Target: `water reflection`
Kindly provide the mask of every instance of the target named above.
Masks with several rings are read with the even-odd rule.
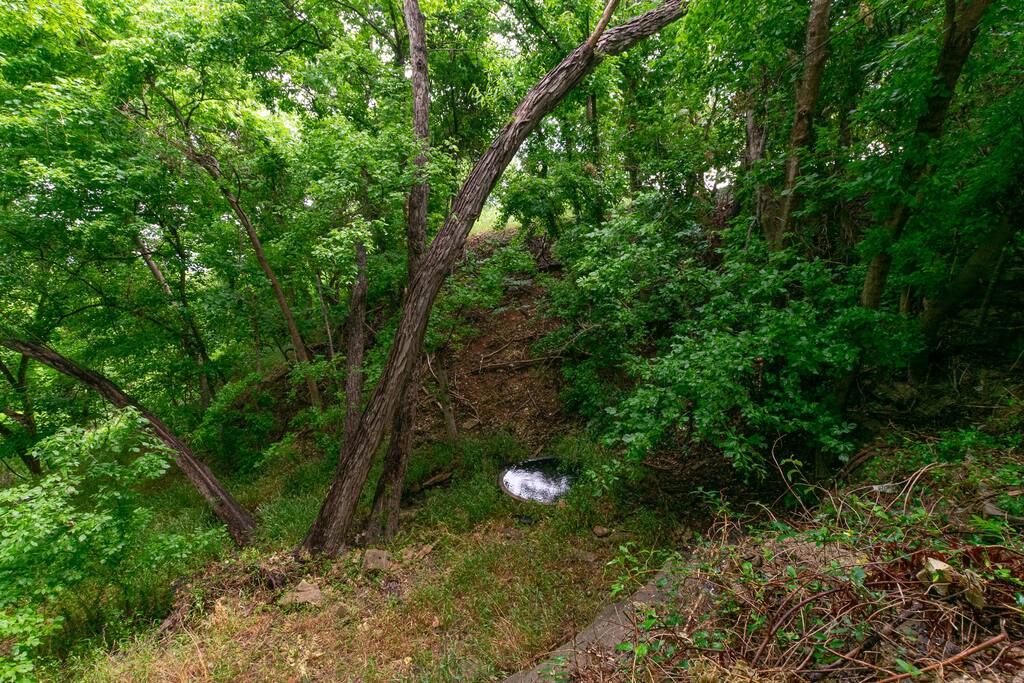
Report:
[[[571,486],[573,478],[572,473],[568,472],[559,460],[552,458],[540,458],[519,463],[508,468],[501,476],[501,486],[508,493],[516,498],[548,504],[554,503],[565,495]]]

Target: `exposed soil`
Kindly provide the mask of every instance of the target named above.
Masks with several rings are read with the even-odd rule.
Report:
[[[505,431],[539,453],[555,435],[564,434],[575,419],[563,411],[558,399],[561,383],[556,357],[546,356],[536,349],[536,343],[558,326],[558,321],[547,315],[543,307],[544,289],[527,276],[511,282],[499,306],[493,309],[469,311],[464,317],[479,332],[455,353],[448,354],[446,365],[453,406],[460,433],[481,434]],[[416,439],[422,443],[444,439],[444,426],[440,403],[437,398],[436,358],[426,369],[416,425]],[[477,237],[468,247],[479,254],[486,253],[509,241],[514,233],[505,232]],[[551,268],[550,257],[541,245],[539,249],[531,249],[540,268]]]

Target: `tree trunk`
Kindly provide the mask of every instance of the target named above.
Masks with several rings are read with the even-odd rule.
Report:
[[[323,290],[323,285],[321,275],[319,269],[315,272],[315,282],[318,301],[324,323],[324,327],[328,343],[328,349],[327,356],[328,360],[333,360],[335,353],[332,328],[331,322]]]
[[[152,252],[144,243],[140,235],[135,235],[135,243],[145,263],[170,303],[176,307],[180,304],[178,311],[184,328],[181,333],[181,344],[184,352],[188,355],[192,355],[198,368],[198,375],[201,405],[204,410],[209,407],[213,397],[206,369],[207,357],[205,347],[200,337],[191,316],[187,311],[187,304],[183,296],[180,302],[176,300],[171,288],[160,267],[152,256]]]
[[[166,102],[186,139],[184,143],[171,140],[165,133],[157,132],[158,136],[167,141],[190,160],[204,170],[215,182],[242,226],[254,250],[259,265],[270,282],[290,336],[298,363],[308,363],[310,358],[280,283],[266,258],[262,245],[255,228],[248,214],[241,205],[236,195],[227,187],[221,183],[222,171],[218,160],[212,155],[196,149],[194,138],[189,122],[174,99],[150,81],[150,87]],[[322,403],[316,380],[308,376],[306,382],[311,404],[318,409],[322,409]]]
[[[636,142],[638,126],[634,113],[637,99],[637,81],[630,72],[631,66],[624,63],[621,68],[624,82],[624,105],[623,109],[627,137],[624,147],[624,154],[625,168],[627,172],[629,192],[631,197],[636,197],[642,190],[639,174],[639,163],[636,153]]]
[[[976,39],[979,24],[992,0],[969,0],[959,3],[954,0],[947,0],[943,43],[933,75],[932,91],[927,98],[925,112],[918,118],[914,136],[905,154],[899,184],[904,193],[910,192],[930,170],[926,153],[931,142],[940,137],[961,73]],[[889,247],[899,240],[911,213],[910,207],[906,201],[901,201],[893,209],[882,225],[885,241],[883,249],[870,260],[862,289],[861,306],[876,310],[881,302],[892,261]]]
[[[35,476],[40,476],[42,473],[40,461],[34,456],[22,445],[17,446],[17,454],[19,458],[30,473]],[[2,423],[0,423],[0,437],[7,439],[11,439],[15,438],[16,434]],[[17,476],[22,476],[18,473],[5,462],[6,467]]]
[[[988,276],[992,274],[1004,248],[1021,228],[1024,217],[1019,210],[1006,216],[1000,224],[977,248],[942,293],[930,302],[920,316],[921,329],[927,342],[927,352],[933,352],[937,344],[938,334],[944,322],[957,313],[965,301],[984,284]]]
[[[207,466],[196,458],[188,446],[174,434],[165,424],[107,378],[94,371],[82,367],[43,344],[16,339],[0,339],[1,345],[35,360],[63,374],[82,382],[97,392],[117,408],[133,407],[148,421],[153,431],[172,451],[177,465],[212,507],[215,513],[226,525],[230,533],[238,545],[244,545],[248,543],[255,528],[255,522],[251,516],[224,488]]]
[[[660,6],[614,29],[604,30],[616,3],[612,0],[594,33],[534,86],[512,114],[511,119],[476,163],[452,203],[452,209],[426,254],[419,272],[409,286],[394,339],[378,383],[361,418],[354,442],[343,467],[339,469],[322,506],[303,543],[304,548],[317,553],[335,554],[342,546],[375,452],[396,410],[405,384],[420,354],[430,313],[438,293],[461,251],[468,235],[495,184],[526,138],[537,126],[591,70],[607,56],[621,53],[638,42],[656,33],[685,13],[684,0],[667,0]]]
[[[753,171],[758,162],[764,159],[767,135],[766,129],[758,122],[753,103],[750,108],[745,111],[745,149],[741,165],[744,171],[749,172]],[[754,211],[755,223],[761,226],[763,231],[767,232],[764,226],[768,225],[769,221],[768,213],[769,199],[767,192],[763,184],[758,182],[753,189],[754,199]]]
[[[222,187],[221,192],[225,197],[245,231],[254,250],[258,263],[271,284],[279,307],[287,327],[298,363],[308,363],[310,358],[280,283],[266,258],[260,239],[247,213],[241,206],[237,199],[231,191]],[[322,409],[322,401],[315,378],[307,375],[306,382],[311,404],[318,409]]]
[[[443,362],[439,362],[436,371],[434,375],[437,382],[438,394],[438,402],[440,406],[445,427],[447,442],[454,447],[458,440],[458,429],[453,405],[451,397],[448,374]],[[428,366],[430,361],[428,357]]]
[[[975,329],[981,329],[984,325],[987,319],[990,308],[992,296],[1004,270],[1009,249],[1009,245],[1006,245],[1000,252],[994,268],[992,270],[975,325]]]
[[[343,441],[339,457],[343,457],[351,450],[351,443],[357,428],[361,411],[364,377],[363,364],[365,348],[365,333],[366,301],[368,286],[365,244],[360,243],[356,246],[357,278],[352,287],[347,325],[346,370],[345,390],[346,400],[346,411],[344,424]]]
[[[420,378],[421,363],[417,359],[409,380],[406,385],[394,417],[391,437],[385,457],[382,472],[376,487],[370,516],[367,523],[365,536],[367,544],[377,544],[392,539],[398,530],[402,494],[412,448],[412,441]]]
[[[602,160],[599,121],[598,101],[595,93],[591,92],[587,95],[585,109],[586,118],[589,126],[591,152],[593,168],[592,173],[594,193],[592,197],[592,207],[591,222],[593,227],[598,227],[604,222],[603,188],[601,187],[602,171]]]
[[[766,226],[769,245],[773,249],[784,248],[786,236],[792,228],[792,215],[796,202],[796,186],[800,173],[800,156],[811,146],[813,137],[813,116],[816,108],[827,55],[826,49],[829,38],[831,0],[812,0],[807,26],[803,73],[796,93],[794,118],[790,134],[784,179],[784,189],[779,203],[777,215]]]
[[[422,148],[414,163],[416,167],[415,178],[407,203],[407,279],[410,286],[418,272],[425,248],[427,215],[430,188],[426,170],[426,149],[429,144],[429,106],[430,102],[428,61],[426,48],[425,21],[417,0],[405,0],[403,7],[412,62],[413,126],[415,136]],[[391,539],[397,530],[402,490],[411,452],[417,402],[420,387],[419,374],[420,360],[418,356],[409,375],[394,418],[391,439],[375,494],[370,518],[366,530],[367,542],[374,543]]]

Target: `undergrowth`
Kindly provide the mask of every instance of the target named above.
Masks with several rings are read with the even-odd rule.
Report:
[[[582,480],[562,505],[541,505],[516,500],[502,493],[496,482],[503,467],[531,455],[517,440],[503,433],[462,439],[455,445],[429,444],[416,449],[410,465],[401,531],[386,547],[392,566],[380,573],[363,567],[363,548],[352,548],[336,560],[298,560],[291,554],[320,502],[334,459],[307,457],[300,448],[282,450],[266,462],[262,474],[240,490],[240,496],[264,501],[258,507],[262,532],[257,546],[240,553],[227,553],[187,579],[178,590],[167,634],[152,628],[122,635],[116,642],[83,646],[44,672],[47,678],[81,677],[86,680],[248,679],[273,680],[312,678],[369,681],[414,680],[420,681],[491,680],[528,665],[533,657],[557,645],[588,622],[614,591],[633,591],[657,569],[673,540],[674,521],[662,513],[636,507],[623,483],[599,490]],[[583,436],[569,435],[551,445],[551,453],[584,470],[598,468],[614,456]],[[326,595],[323,605],[296,608],[277,605],[280,596],[303,579],[315,583]],[[611,537],[599,538],[592,531],[598,524],[615,530]],[[244,645],[259,633],[260,649]],[[365,499],[359,515],[365,516],[370,500]]]
[[[635,639],[619,647],[629,655],[618,662],[618,674],[628,678],[654,676],[676,680],[819,680],[912,679],[930,671],[1000,674],[1017,670],[1024,664],[1024,542],[1020,533],[1021,483],[1024,479],[1021,434],[997,438],[974,429],[931,436],[906,435],[877,446],[874,458],[842,490],[819,491],[820,504],[782,520],[763,508],[753,517],[722,507],[716,525],[689,556],[676,557],[672,578],[674,597],[665,608],[638,613]]]

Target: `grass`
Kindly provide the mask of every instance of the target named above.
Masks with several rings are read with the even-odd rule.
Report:
[[[116,648],[98,647],[80,652],[49,676],[54,680],[129,681],[203,680],[489,681],[526,666],[589,622],[610,597],[610,589],[621,580],[620,540],[597,539],[590,530],[595,523],[614,528],[647,547],[668,538],[671,522],[656,514],[623,513],[612,496],[597,498],[582,492],[559,506],[539,506],[502,495],[495,481],[503,466],[528,455],[514,439],[502,434],[462,441],[455,447],[431,445],[415,452],[407,484],[413,486],[440,470],[455,468],[450,481],[411,498],[399,536],[387,547],[395,564],[387,573],[364,572],[359,549],[333,561],[313,562],[289,577],[292,584],[303,578],[315,582],[326,595],[322,606],[295,609],[275,604],[279,593],[236,577],[255,575],[259,567],[279,560],[301,538],[318,507],[332,471],[331,459],[304,459],[296,454],[278,453],[261,475],[240,491],[240,497],[258,498],[261,533],[257,547],[240,554],[224,551],[220,561],[192,580],[189,597],[199,608],[180,633],[166,640],[151,630],[121,641]],[[582,438],[568,437],[554,451],[583,464],[599,462],[609,456]],[[167,501],[185,505],[188,495],[172,486]],[[209,520],[187,517],[189,524],[202,524]]]
[[[501,210],[498,205],[489,203],[485,206],[473,227],[470,234],[472,236],[480,235],[489,232],[495,232],[510,228],[516,229],[520,226],[514,218],[501,223]]]

